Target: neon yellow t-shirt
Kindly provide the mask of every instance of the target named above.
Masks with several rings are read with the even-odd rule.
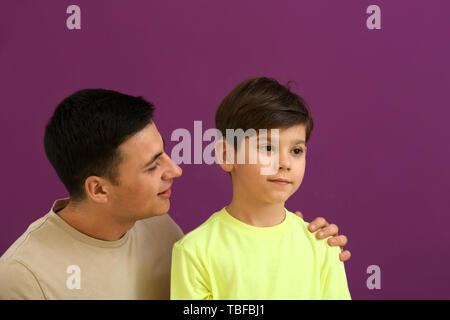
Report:
[[[286,209],[286,217],[281,224],[271,227],[257,227],[249,225],[233,217],[224,208],[214,214],[200,226],[186,235],[174,245],[172,253],[171,284],[171,299],[195,300],[200,299],[240,300],[249,299],[351,299],[348,288],[344,265],[339,259],[340,247],[329,247],[325,239],[319,240],[307,230],[308,223]]]

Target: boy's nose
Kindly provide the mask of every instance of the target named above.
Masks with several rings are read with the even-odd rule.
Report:
[[[279,169],[282,170],[280,169],[290,170],[291,168],[291,163],[288,155],[282,154],[284,153],[279,153]]]

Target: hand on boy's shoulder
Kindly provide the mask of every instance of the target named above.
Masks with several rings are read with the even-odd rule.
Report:
[[[348,244],[348,238],[344,235],[338,235],[338,231],[339,229],[337,225],[328,223],[325,218],[321,217],[317,217],[309,224],[308,229],[311,233],[318,231],[316,234],[317,239],[323,239],[328,237],[332,237],[328,241],[329,246],[340,246],[342,251],[339,256],[340,260],[344,262],[350,259],[351,255],[350,251],[347,250],[343,251],[343,247]],[[299,211],[295,211],[295,214],[302,219],[304,219],[303,214]]]

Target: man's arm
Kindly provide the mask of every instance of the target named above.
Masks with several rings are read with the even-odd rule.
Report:
[[[337,246],[341,247],[341,251],[342,251],[339,255],[339,259],[344,262],[350,259],[351,255],[350,251],[347,250],[343,251],[343,247],[348,244],[348,238],[344,235],[338,235],[338,226],[334,224],[330,224],[322,217],[317,217],[309,224],[308,229],[311,233],[321,229],[320,231],[315,234],[318,239],[322,239],[332,236],[327,242],[330,246]],[[303,219],[303,215],[300,211],[296,211],[295,214]]]
[[[45,299],[45,296],[37,280],[32,272],[23,264],[17,261],[2,261],[0,264],[0,300],[36,300]]]

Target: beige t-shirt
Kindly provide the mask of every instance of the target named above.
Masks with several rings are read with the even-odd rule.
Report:
[[[55,201],[50,212],[30,225],[26,231],[4,254],[0,259],[0,299],[169,299],[171,256],[173,244],[183,236],[181,229],[167,214],[138,221],[122,238],[116,241],[105,241],[92,238],[74,229],[55,213],[67,205],[68,199]]]

